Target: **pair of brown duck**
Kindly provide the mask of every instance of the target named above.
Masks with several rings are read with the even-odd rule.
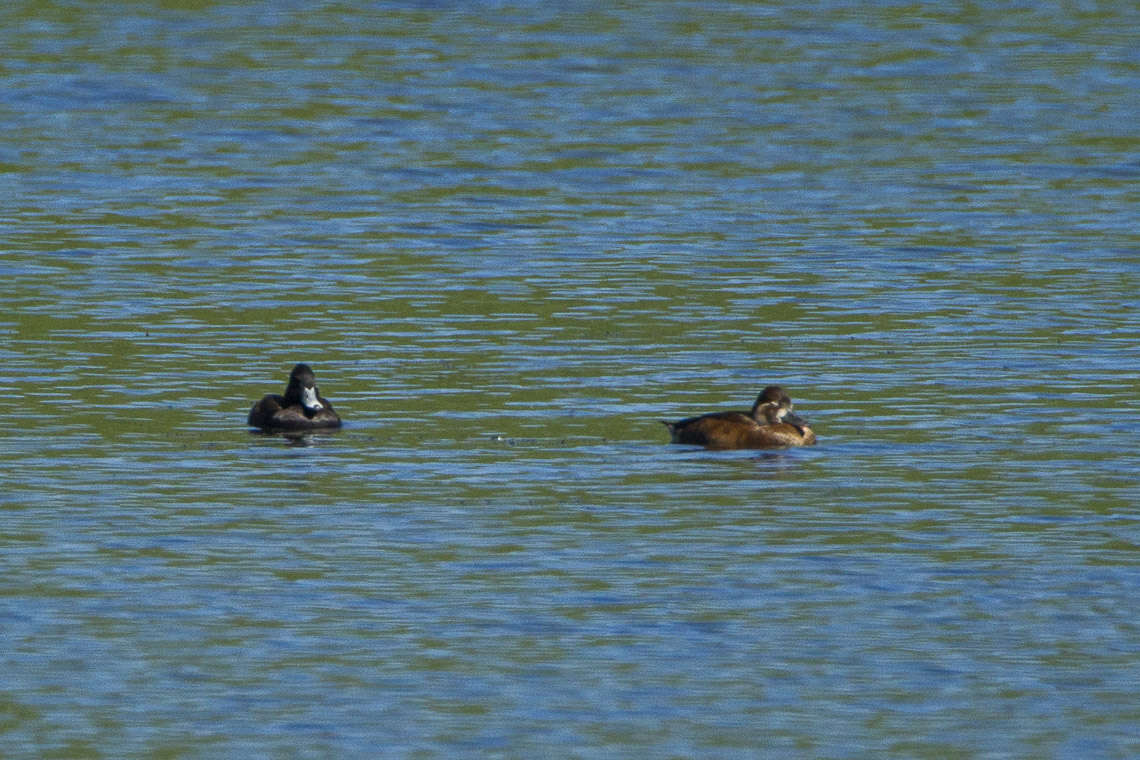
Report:
[[[791,398],[780,386],[770,385],[763,390],[750,411],[715,412],[674,422],[663,422],[669,429],[672,443],[701,445],[711,449],[779,448],[815,444],[816,436],[804,420],[793,414]],[[248,417],[248,425],[270,431],[300,431],[341,427],[341,421],[331,404],[319,394],[313,371],[307,364],[301,363],[293,367],[284,396],[273,394],[264,397],[252,407]]]

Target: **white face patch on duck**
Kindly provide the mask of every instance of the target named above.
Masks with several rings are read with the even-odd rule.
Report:
[[[302,398],[302,405],[308,410],[314,411],[322,409],[323,406],[318,399],[316,387],[304,387],[301,392]]]
[[[755,418],[758,423],[762,424],[765,422],[770,425],[778,423],[787,412],[786,410],[780,407],[775,402],[769,402],[762,405],[757,411]]]

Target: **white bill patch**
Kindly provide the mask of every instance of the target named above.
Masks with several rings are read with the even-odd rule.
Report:
[[[302,403],[305,408],[311,410],[318,410],[323,408],[323,406],[318,400],[317,398],[316,388],[302,388]]]

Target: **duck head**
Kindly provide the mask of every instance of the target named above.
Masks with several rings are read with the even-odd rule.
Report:
[[[315,375],[307,364],[299,363],[292,370],[285,396],[290,403],[299,403],[309,416],[324,408],[319,399],[318,389],[315,382]]]

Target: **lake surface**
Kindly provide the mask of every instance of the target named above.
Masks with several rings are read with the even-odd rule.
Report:
[[[1140,11],[1128,4],[664,3],[74,3],[57,0],[0,9],[0,294],[5,426],[0,452],[0,756],[7,757],[1125,758],[1140,755],[1140,455],[1140,45]],[[669,444],[659,420],[747,405],[768,382],[784,384],[820,437],[819,446],[781,452],[713,452]],[[249,432],[244,419],[254,399],[281,390],[293,363],[306,360],[347,423],[341,431],[294,440]]]

